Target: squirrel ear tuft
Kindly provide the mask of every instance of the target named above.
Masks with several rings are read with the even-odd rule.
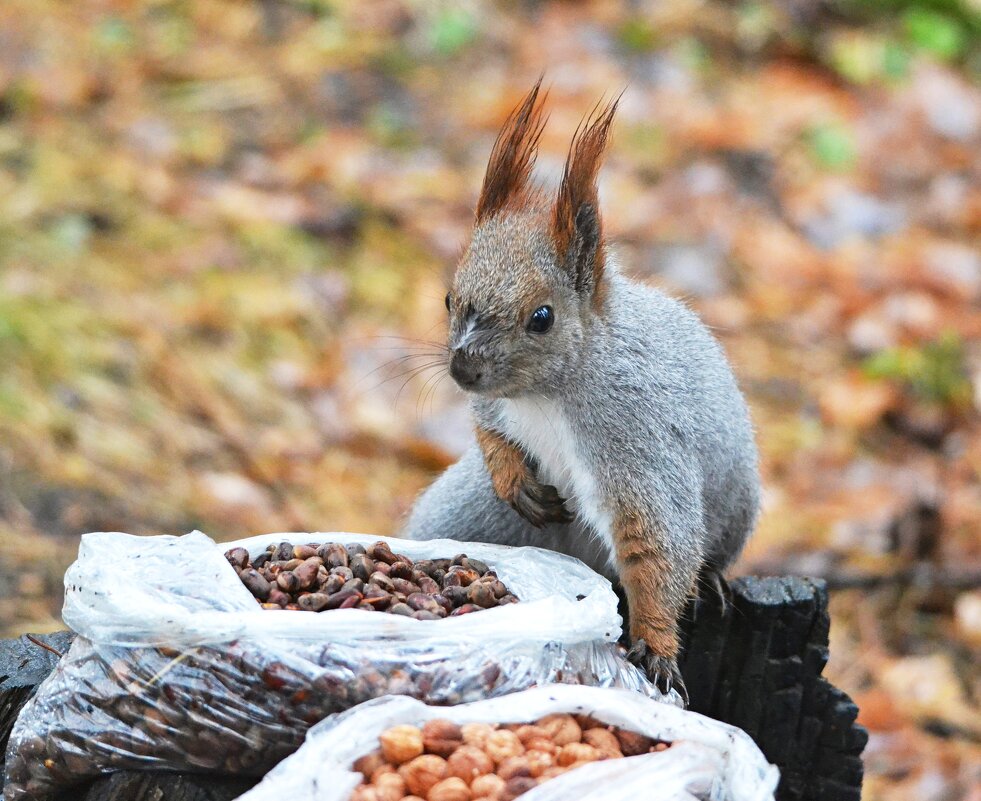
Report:
[[[547,92],[539,100],[542,78],[541,76],[532,89],[517,108],[513,110],[506,120],[497,138],[491,153],[476,211],[476,219],[479,223],[506,209],[517,208],[527,203],[529,195],[529,180],[537,153],[538,143],[545,124],[542,108]]]
[[[609,139],[609,133],[619,102],[619,96],[600,109],[599,104],[580,124],[573,138],[553,212],[552,223],[552,235],[560,262],[571,275],[577,291],[595,295],[603,276],[604,264],[601,220],[598,201],[597,176]]]

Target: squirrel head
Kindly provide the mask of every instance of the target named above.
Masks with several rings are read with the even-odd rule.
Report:
[[[456,270],[446,302],[450,317],[449,333],[450,373],[463,390],[498,397],[545,394],[560,385],[577,363],[591,318],[602,312],[604,296],[604,246],[596,180],[618,100],[597,108],[581,122],[574,135],[558,192],[550,198],[530,181],[543,123],[540,80],[507,119],[493,147],[478,204],[473,235]]]

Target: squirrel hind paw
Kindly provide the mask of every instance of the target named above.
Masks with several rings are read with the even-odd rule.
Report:
[[[637,639],[627,652],[627,659],[641,669],[662,694],[668,695],[673,688],[682,699],[687,709],[690,702],[686,687],[675,658],[654,654],[643,639]]]
[[[535,479],[523,481],[514,494],[511,504],[518,513],[534,526],[541,528],[550,523],[566,523],[571,522],[572,516],[565,504],[565,500],[559,495],[558,491],[554,486],[542,484]]]

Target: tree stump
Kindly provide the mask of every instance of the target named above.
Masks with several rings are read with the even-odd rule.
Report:
[[[742,728],[752,736],[768,759],[782,770],[777,801],[860,801],[862,774],[861,753],[867,741],[866,731],[855,723],[857,709],[850,699],[821,676],[828,654],[827,590],[824,582],[797,578],[743,578],[732,582],[730,603],[714,598],[700,599],[691,606],[682,627],[683,656],[680,664],[695,711]],[[126,771],[101,778],[84,789],[73,788],[63,801],[230,801],[255,784],[256,778]],[[0,743],[5,747],[16,713],[58,661],[55,655],[27,639],[0,641]],[[66,650],[73,635],[65,632],[36,639],[60,652]]]
[[[737,726],[753,737],[769,761],[782,771],[777,801],[860,801],[863,772],[861,754],[868,739],[866,730],[855,722],[859,710],[847,695],[820,676],[828,658],[829,617],[825,582],[792,577],[740,578],[731,583],[731,604],[712,597],[695,601],[683,625],[681,670],[690,696],[692,710]]]

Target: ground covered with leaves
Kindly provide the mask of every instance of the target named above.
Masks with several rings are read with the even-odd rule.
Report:
[[[750,397],[763,456],[766,513],[738,571],[823,575],[834,589],[831,678],[855,696],[869,729],[867,798],[979,799],[981,592],[981,10],[975,0],[773,2],[685,0],[649,4],[304,0],[114,0],[5,0],[0,6],[0,631],[57,629],[62,576],[85,530],[180,533],[196,528],[223,539],[276,530],[393,532],[415,496],[469,441],[466,407],[441,367],[445,282],[470,228],[477,189],[496,128],[527,87],[545,70],[551,115],[538,164],[544,181],[556,182],[572,131],[597,100],[626,89],[601,185],[606,226],[627,269],[688,299],[721,338]]]

